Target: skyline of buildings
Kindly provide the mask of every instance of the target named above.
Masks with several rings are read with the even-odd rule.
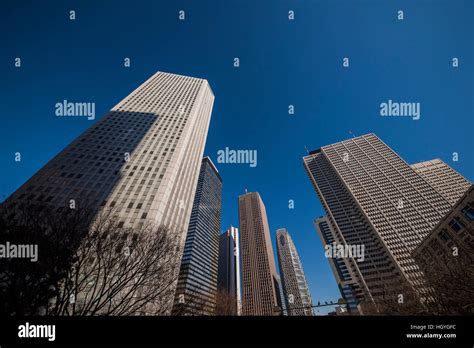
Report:
[[[179,265],[175,265],[176,275],[170,297],[159,304],[166,304],[163,313],[202,315],[212,315],[216,307],[222,179],[209,157],[202,158],[214,100],[214,96],[207,80],[161,72],[157,72],[124,98],[100,120],[86,130],[61,151],[9,197],[3,204],[13,207],[22,202],[74,208],[86,205],[97,214],[106,210],[112,212],[112,218],[118,221],[118,228],[137,228],[151,222],[166,226],[171,231],[182,256]],[[247,305],[248,313],[272,315],[278,314],[285,298],[279,276],[276,271],[271,239],[264,205],[257,193],[260,202],[255,212],[264,222],[265,227],[254,226],[259,240],[265,247],[264,254],[254,248],[254,260],[266,259],[268,273],[262,272],[262,288],[255,278],[252,285],[262,291],[246,297],[262,301],[250,310]],[[236,315],[242,312],[240,243],[238,229],[231,227],[227,233],[229,248],[233,242],[232,257],[228,257],[232,271],[229,291],[236,296]],[[253,239],[250,230],[245,239]],[[255,271],[243,268],[245,274]],[[248,251],[253,248],[244,242]],[[148,307],[142,313],[147,314]]]
[[[278,261],[283,292],[286,312],[289,316],[298,315],[309,316],[313,315],[311,296],[304,272],[297,250],[289,233],[285,228],[279,228],[276,233],[277,249]]]
[[[364,293],[362,305],[366,306],[402,296],[422,299],[427,293],[427,287],[424,276],[410,253],[419,245],[451,207],[450,198],[460,194],[458,187],[466,180],[448,167],[436,162],[436,167],[421,174],[417,172],[423,165],[416,166],[416,170],[401,159],[392,149],[372,133],[322,147],[312,152],[303,158],[304,166],[326,212],[329,225],[334,229],[335,239],[341,241],[344,246],[364,246],[363,255],[350,255],[353,261],[348,264],[352,277]],[[439,182],[440,173],[451,181],[459,184],[441,188],[429,182]],[[424,177],[430,176],[430,181]]]
[[[203,155],[212,158],[224,180],[221,234],[230,226],[239,228],[237,198],[246,189],[259,192],[265,204],[273,249],[277,255],[276,227],[285,226],[290,233],[300,257],[314,303],[336,300],[340,293],[355,310],[360,302],[355,284],[359,285],[357,262],[366,253],[345,257],[325,257],[325,246],[346,243],[318,200],[301,164],[306,147],[311,150],[372,131],[433,187],[451,204],[455,204],[459,181],[427,173],[443,168],[433,158],[439,158],[470,181],[474,181],[474,167],[470,126],[474,110],[472,27],[473,2],[460,1],[381,3],[373,1],[332,4],[328,1],[297,3],[287,7],[266,3],[244,4],[230,8],[231,3],[215,6],[211,3],[186,2],[177,7],[175,3],[144,2],[132,7],[110,2],[97,6],[90,2],[62,6],[54,3],[28,3],[23,6],[7,5],[4,12],[5,54],[2,65],[3,86],[2,201],[90,126],[99,122],[105,113],[158,70],[207,79],[216,98]],[[55,104],[64,102],[93,104],[96,113],[75,117],[55,117]],[[216,151],[258,151],[258,162],[229,164],[228,158],[220,165]],[[80,187],[64,186],[68,190],[101,190],[113,182],[113,178],[101,177],[109,169],[99,166],[98,180],[82,181]],[[141,223],[142,207],[134,219],[135,208],[146,202],[132,204],[130,220],[117,219],[124,227]],[[119,197],[116,204],[128,205],[135,195],[134,190]],[[451,243],[461,236],[448,225],[442,228],[453,234]],[[333,267],[350,277],[338,282]],[[147,183],[151,179],[151,172],[138,196],[148,194]],[[437,224],[421,242],[422,246],[436,229]],[[178,187],[191,187],[192,183],[186,179]],[[74,200],[77,207],[84,206],[82,198]],[[314,313],[326,313],[325,308],[317,308]],[[42,196],[42,203],[56,194]],[[142,133],[132,126],[131,135]],[[115,23],[133,23],[133,31],[128,26]],[[396,206],[407,206],[403,198]],[[117,182],[125,175],[118,171]],[[159,98],[174,98],[173,93]],[[177,234],[186,235],[189,227]],[[156,137],[163,141],[165,133]]]
[[[214,315],[216,306],[219,247],[219,239],[221,220],[222,198],[222,180],[217,169],[209,157],[204,157],[202,162],[195,195],[180,268],[173,311],[181,315]]]
[[[86,205],[95,211],[110,210],[121,228],[140,227],[149,222],[168,227],[180,256],[170,297],[163,300],[168,315],[175,306],[175,314],[211,315],[215,313],[218,288],[235,298],[235,313],[246,315],[277,315],[285,311],[290,315],[312,315],[314,311],[301,308],[311,307],[311,297],[296,247],[286,229],[277,229],[276,242],[280,275],[277,271],[266,209],[258,191],[238,196],[239,230],[232,226],[221,235],[222,179],[210,158],[203,155],[215,96],[206,80],[166,73],[157,72],[116,105],[99,121],[85,131],[12,194],[4,203],[13,206],[21,202],[53,205],[57,207]],[[342,296],[351,312],[364,314],[363,307],[400,294],[423,298],[429,295],[426,279],[420,264],[429,272],[419,255],[433,239],[456,240],[445,227],[435,227],[450,214],[460,214],[460,209],[453,211],[453,206],[472,184],[439,159],[409,165],[373,133],[321,147],[303,157],[304,166],[327,215],[313,221],[324,247],[339,244],[346,246],[363,246],[361,255],[328,258]],[[465,220],[467,208],[463,207],[464,218],[453,218],[448,225],[468,233],[462,243],[471,243],[471,231]]]

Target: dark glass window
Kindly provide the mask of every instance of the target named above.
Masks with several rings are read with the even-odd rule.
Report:
[[[449,226],[456,232],[458,232],[462,229],[465,228],[464,224],[460,221],[458,219],[454,218],[449,222]]]
[[[445,230],[442,231],[438,234],[441,239],[445,242],[446,242],[450,239],[448,234],[447,234]]]
[[[466,205],[462,210],[462,213],[470,220],[474,220],[474,208],[470,206]]]

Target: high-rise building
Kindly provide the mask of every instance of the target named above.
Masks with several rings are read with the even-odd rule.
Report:
[[[218,302],[228,314],[237,315],[241,315],[241,289],[240,266],[240,246],[238,229],[232,226],[227,231],[221,234],[219,242],[218,282],[218,296],[221,296]]]
[[[433,159],[433,160],[417,163],[410,166],[421,176],[436,190],[448,200],[453,206],[457,201],[470,187],[470,182],[441,160],[437,159]]]
[[[326,212],[330,224],[346,245],[363,246],[364,254],[355,259],[354,271],[362,276],[359,280],[359,286],[364,293],[366,301],[402,294],[426,294],[426,286],[422,273],[410,254],[449,210],[452,204],[409,165],[375,135],[369,134],[323,147],[304,156],[304,165]]]
[[[238,200],[239,208],[241,251],[242,291],[242,315],[256,315],[265,316],[276,315],[281,314],[279,289],[272,245],[265,206],[260,196],[257,192],[252,192],[239,196]]]
[[[347,305],[347,309],[352,313],[357,313],[359,302],[364,300],[364,294],[359,285],[361,282],[361,275],[357,273],[357,268],[354,260],[352,256],[341,257],[337,255],[329,255],[328,259],[332,271],[334,275],[341,294]],[[338,236],[334,228],[330,224],[328,217],[320,217],[313,222],[322,242],[324,248],[331,247],[335,245],[344,245],[343,238],[342,236]]]
[[[285,228],[277,229],[276,240],[279,266],[286,310],[287,314],[291,316],[298,316],[313,315],[311,296],[304,273],[302,264],[295,246],[291,237]]]
[[[72,200],[77,208],[86,205],[98,210],[110,208],[121,227],[133,227],[151,223],[168,227],[173,234],[181,251],[184,244],[213,106],[214,96],[208,82],[202,79],[166,73],[157,72],[119,103],[51,160],[28,181],[9,197],[6,203],[26,201],[32,203],[68,206]],[[172,300],[170,296],[168,312],[172,306]]]
[[[188,230],[181,263],[173,310],[175,314],[184,315],[214,315],[216,303],[218,267],[219,239],[222,201],[222,180],[216,168],[209,157],[205,157],[202,162]]]

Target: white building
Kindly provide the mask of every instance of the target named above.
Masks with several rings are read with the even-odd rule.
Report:
[[[157,72],[121,101],[96,123],[79,136],[40,170],[26,183],[10,196],[7,202],[19,202],[23,201],[58,206],[69,206],[72,201],[76,207],[91,206],[98,210],[112,208],[119,225],[125,227],[138,226],[151,222],[171,228],[182,251],[189,222],[214,101],[214,96],[207,80],[161,72]]]

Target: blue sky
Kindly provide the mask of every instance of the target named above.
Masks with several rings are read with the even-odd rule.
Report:
[[[372,131],[410,163],[439,157],[472,181],[474,177],[472,125],[474,108],[474,78],[473,1],[464,1],[328,1],[152,1],[123,1],[2,1],[0,16],[0,101],[1,105],[0,152],[0,196],[2,201],[92,123],[85,118],[55,118],[55,103],[65,100],[95,102],[97,119],[157,70],[207,78],[216,96],[205,152],[216,162],[217,151],[228,147],[232,149],[254,149],[258,151],[258,165],[254,169],[244,164],[216,164],[223,179],[223,204],[222,229],[238,224],[237,197],[246,190],[260,192],[266,206],[273,239],[277,227],[287,227],[298,248],[314,301],[336,300],[340,295],[312,223],[323,211],[302,165],[305,146],[310,150],[351,137],[349,131],[358,136]],[[379,104],[390,100],[402,102],[420,102],[421,120],[380,117]],[[186,21],[178,21],[178,10],[186,11]],[[131,57],[131,68],[123,68],[124,57]],[[22,58],[22,68],[14,68],[15,57]],[[76,10],[76,21],[69,21],[69,10]],[[343,57],[351,59],[349,68],[342,68]],[[459,58],[459,68],[452,68],[452,57]],[[396,20],[399,9],[404,11],[404,21]],[[288,21],[288,10],[295,11],[295,20]],[[459,162],[452,162],[452,152],[459,152]],[[22,153],[22,162],[13,161],[17,151]],[[240,68],[233,68],[234,57],[240,58]],[[295,115],[288,115],[289,104],[295,105]],[[288,209],[289,199],[295,200],[295,209]]]

